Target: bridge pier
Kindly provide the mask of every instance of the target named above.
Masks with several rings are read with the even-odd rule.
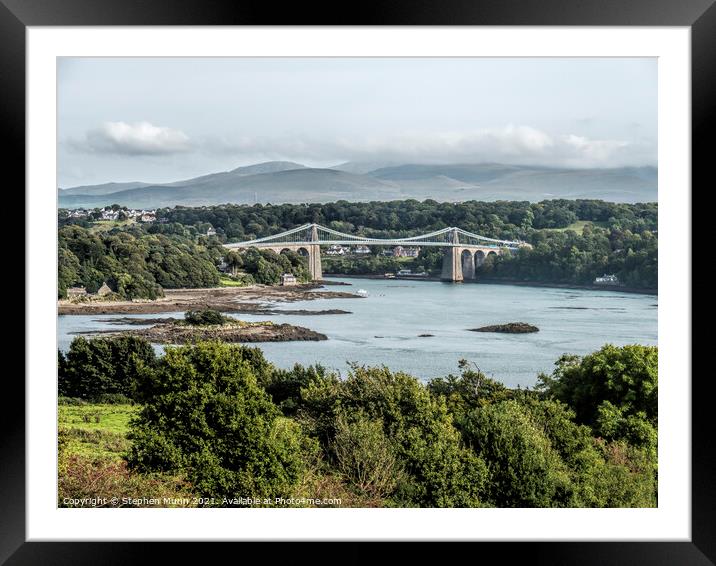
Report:
[[[322,279],[322,267],[321,260],[320,245],[309,245],[308,248],[309,254],[308,258],[309,270],[311,277],[312,281],[317,281]]]
[[[463,279],[461,250],[456,247],[444,248],[443,255],[443,263],[441,276],[441,280],[446,281],[461,282]]]

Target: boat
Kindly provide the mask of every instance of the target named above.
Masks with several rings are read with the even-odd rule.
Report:
[[[368,291],[367,291],[364,289],[359,289],[357,292],[358,295],[363,296],[368,296]]]

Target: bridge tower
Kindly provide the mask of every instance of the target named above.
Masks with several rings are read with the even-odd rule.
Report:
[[[459,236],[456,228],[451,230],[449,238],[450,243],[448,247],[444,248],[443,255],[443,262],[441,280],[448,281],[459,282],[463,281],[463,276],[461,250],[459,247]]]
[[[316,281],[322,279],[322,271],[320,245],[317,242],[319,242],[318,225],[315,223],[311,225],[310,235],[309,233],[308,241],[317,243],[315,244],[309,244],[308,249],[309,254],[308,256],[309,270],[312,280]]]

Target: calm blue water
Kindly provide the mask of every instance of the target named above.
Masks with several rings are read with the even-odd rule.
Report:
[[[268,359],[281,367],[291,367],[295,362],[306,365],[317,363],[346,373],[350,361],[368,365],[385,365],[395,370],[402,370],[424,379],[458,373],[458,359],[465,358],[475,363],[482,371],[512,387],[534,385],[539,372],[551,372],[554,363],[562,353],[587,354],[606,344],[657,344],[657,297],[608,291],[576,290],[484,284],[454,284],[426,281],[354,279],[334,279],[351,283],[351,287],[326,287],[341,291],[367,290],[367,298],[345,299],[324,299],[271,305],[280,309],[343,309],[353,314],[312,316],[298,315],[231,315],[244,320],[270,320],[307,327],[327,335],[329,340],[320,342],[292,342],[259,344]],[[67,350],[75,331],[132,328],[105,324],[95,320],[122,317],[128,315],[68,315],[59,317],[59,349]],[[517,335],[468,332],[469,328],[516,321],[526,322],[540,327],[538,333]],[[182,317],[182,313],[139,315],[135,318]],[[435,337],[419,338],[418,334],[431,334]]]

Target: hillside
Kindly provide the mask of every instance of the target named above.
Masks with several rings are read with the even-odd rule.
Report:
[[[124,206],[150,208],[179,205],[196,206],[229,203],[294,203],[311,202],[391,200],[412,198],[452,202],[470,200],[525,200],[534,202],[552,198],[587,198],[608,200],[614,202],[652,202],[657,200],[657,169],[653,167],[600,169],[567,169],[497,164],[493,163],[432,165],[406,164],[379,168],[362,173],[340,170],[343,166],[354,171],[365,170],[370,164],[347,163],[327,169],[309,168],[297,163],[276,161],[258,164],[166,184],[117,183],[71,188],[59,191],[59,205],[66,208],[93,207],[116,203]]]

